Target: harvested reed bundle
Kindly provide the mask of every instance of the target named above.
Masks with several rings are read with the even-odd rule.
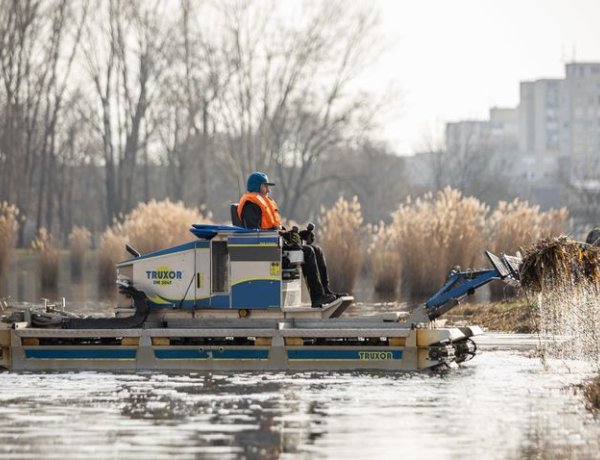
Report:
[[[562,237],[541,240],[527,250],[520,269],[521,283],[532,299],[538,310],[538,332],[547,339],[540,344],[541,356],[562,359],[580,359],[589,361],[597,366],[600,358],[600,248]]]
[[[520,270],[521,285],[527,289],[535,292],[539,292],[545,289],[559,290],[582,283],[589,283],[593,285],[600,285],[600,248],[592,246],[562,236],[557,238],[542,239],[526,250]]]

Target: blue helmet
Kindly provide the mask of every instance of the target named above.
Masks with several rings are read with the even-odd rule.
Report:
[[[265,173],[261,172],[253,172],[248,176],[247,183],[247,188],[248,192],[259,192],[261,184],[266,184],[272,186],[276,185],[269,181],[268,177]]]

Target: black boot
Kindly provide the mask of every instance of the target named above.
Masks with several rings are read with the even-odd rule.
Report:
[[[328,285],[324,285],[326,286],[323,286],[325,294],[332,295],[336,297],[337,298],[338,298],[350,295],[349,294],[344,292],[336,292],[331,290]]]
[[[330,294],[325,294],[325,293],[321,295],[311,299],[311,303],[312,303],[311,307],[314,308],[319,308],[326,304],[328,304],[336,300],[338,298],[334,295]]]

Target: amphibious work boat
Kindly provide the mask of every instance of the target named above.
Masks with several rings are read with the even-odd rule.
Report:
[[[354,300],[352,296],[343,296],[319,308],[311,308],[302,276],[302,250],[286,249],[278,232],[250,230],[234,226],[195,225],[190,229],[197,239],[185,244],[141,255],[129,247],[133,257],[116,265],[120,295],[114,318],[86,318],[65,312],[62,308],[30,309],[12,313],[0,330],[0,366],[12,371],[62,371],[85,370],[125,371],[155,370],[160,371],[283,371],[372,369],[394,371],[414,371],[466,361],[474,356],[476,348],[471,338],[482,332],[478,327],[438,327],[436,319],[457,304],[461,298],[493,280],[518,281],[515,259],[487,254],[494,268],[475,271],[452,271],[443,286],[427,302],[408,313],[386,313],[369,316],[343,316]]]

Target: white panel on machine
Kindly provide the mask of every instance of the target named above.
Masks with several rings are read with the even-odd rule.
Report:
[[[211,278],[210,261],[210,252],[209,248],[196,248],[196,290],[195,297],[198,301],[210,297]]]
[[[161,304],[175,306],[185,297],[186,300],[192,300],[194,295],[194,281],[196,276],[195,263],[195,248],[140,260],[135,262],[133,266],[134,286],[139,289],[143,290],[151,301]]]

